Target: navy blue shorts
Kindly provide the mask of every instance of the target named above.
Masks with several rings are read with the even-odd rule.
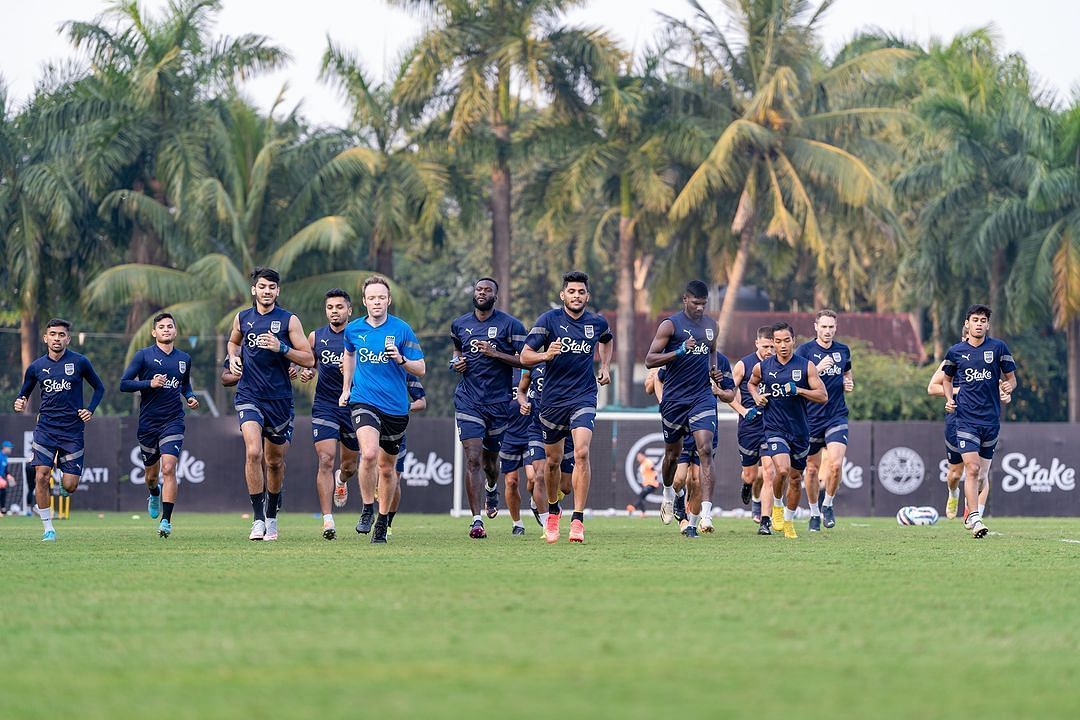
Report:
[[[529,451],[527,462],[532,463],[546,460],[546,449],[537,413],[530,426],[528,447]],[[575,464],[573,440],[568,434],[564,441],[564,455],[559,469],[564,473],[572,473]]]
[[[764,439],[764,430],[762,421],[759,417],[754,423],[747,423],[741,417],[738,423],[737,438],[738,447],[741,457],[741,467],[752,467],[760,463],[760,447]]]
[[[151,466],[159,461],[163,454],[180,457],[184,439],[185,427],[184,419],[180,418],[162,426],[154,427],[140,427],[137,434],[142,460],[145,467]]]
[[[848,444],[848,417],[837,417],[828,422],[810,426],[810,455],[815,455],[823,449],[830,443],[837,443]]]
[[[1000,429],[998,425],[978,425],[973,423],[962,421],[958,419],[956,423],[956,432],[957,446],[961,455],[968,453],[977,452],[981,458],[989,460],[993,458],[997,443]]]
[[[569,406],[565,407],[542,407],[539,414],[540,428],[543,441],[546,445],[551,445],[563,440],[572,434],[572,430],[578,428],[586,428],[592,431],[595,426],[596,407],[591,406]]]
[[[401,439],[400,447],[396,457],[395,468],[396,473],[400,475],[404,472],[405,460],[408,452],[407,449],[407,435],[403,435]]]
[[[81,476],[84,464],[84,435],[81,427],[77,432],[62,436],[58,433],[35,427],[32,440],[33,458],[30,466],[58,467],[62,473],[70,475]]]
[[[529,442],[527,439],[521,440],[517,438],[512,441],[504,440],[499,452],[500,470],[501,474],[513,473],[529,462],[531,456]]]
[[[663,402],[660,407],[663,434],[665,444],[671,444],[677,442],[680,438],[690,435],[699,430],[708,430],[716,434],[717,420],[716,399],[711,395],[687,403],[677,403]]]
[[[510,420],[506,411],[507,403],[476,407],[468,405],[455,406],[455,417],[460,441],[482,439],[483,448],[490,452],[499,452],[503,436],[508,428]]]
[[[312,433],[314,442],[329,440],[339,441],[346,448],[353,451],[358,451],[359,447],[357,438],[348,408],[336,407],[317,406],[312,408]]]
[[[683,437],[682,449],[678,459],[678,464],[694,464],[700,466],[700,456],[697,451],[696,440],[692,434],[688,434]],[[718,445],[718,435],[714,433],[712,447],[715,452]]]
[[[775,432],[766,432],[765,437],[760,446],[760,455],[771,457],[782,454],[789,456],[791,467],[800,471],[805,470],[809,448],[808,438],[792,436]]]
[[[947,462],[951,465],[961,465],[963,461],[958,444],[956,432],[956,419],[955,412],[946,413],[945,422],[945,442]]]
[[[233,403],[241,426],[248,422],[258,422],[262,427],[262,436],[273,444],[282,445],[291,441],[293,429],[294,411],[292,399],[256,400],[237,396]]]

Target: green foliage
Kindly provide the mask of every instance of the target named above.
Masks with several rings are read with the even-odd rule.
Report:
[[[944,399],[928,396],[927,389],[930,379],[936,369],[936,365],[921,366],[904,357],[877,352],[861,342],[849,342],[853,356],[853,375],[856,387],[854,392],[848,393],[845,398],[849,408],[850,420],[941,420],[944,413]]]

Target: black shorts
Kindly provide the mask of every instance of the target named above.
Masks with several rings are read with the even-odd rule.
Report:
[[[398,416],[386,414],[374,406],[364,403],[351,403],[349,405],[353,428],[358,431],[362,427],[374,427],[380,432],[379,446],[385,452],[396,457],[399,453],[404,439],[409,420],[409,415]]]

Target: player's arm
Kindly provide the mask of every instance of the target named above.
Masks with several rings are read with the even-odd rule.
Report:
[[[554,358],[561,350],[561,341],[557,338],[549,344],[550,329],[544,325],[538,324],[530,332],[526,338],[525,344],[520,353],[520,357],[523,367],[530,368]]]
[[[685,342],[672,352],[663,352],[665,348],[671,339],[674,332],[674,325],[670,319],[665,319],[659,325],[649,348],[645,361],[646,368],[657,368],[666,365],[676,357],[685,354],[687,349]]]
[[[732,379],[737,389],[745,376],[745,366],[742,360],[738,360],[732,368]],[[747,409],[742,405],[741,400],[740,393],[736,392],[732,400],[727,403],[733,410],[741,416],[745,416]]]
[[[760,392],[760,386],[762,379],[760,365],[755,365],[748,381],[748,389],[755,402],[756,407],[764,407],[768,402],[768,398]]]
[[[945,397],[944,385],[945,383],[944,362],[942,362],[932,376],[927,387],[927,394],[933,397]]]
[[[1015,371],[1002,374],[1002,378],[1001,387],[1007,394],[1011,395],[1016,388],[1018,384]]]
[[[140,379],[140,375],[143,365],[142,351],[138,351],[130,363],[125,370],[120,381],[120,388],[121,392],[135,392],[149,389],[151,386],[150,380],[146,380]]]
[[[599,345],[598,350],[600,365],[597,377],[598,384],[602,386],[606,385],[610,383],[610,364],[613,352],[613,337],[609,332],[605,332],[598,340]]]
[[[305,367],[300,369],[298,376],[302,383],[306,383],[315,377],[317,370],[317,363],[315,363],[313,367]],[[316,344],[314,331],[308,334],[308,339],[309,347],[314,349]]]
[[[945,408],[947,412],[953,412],[956,408],[955,393],[951,380],[956,374],[958,369],[957,364],[951,350],[946,356],[942,364],[942,370],[945,376],[942,384],[943,396],[945,399]]]
[[[313,368],[315,364],[313,351],[307,337],[303,331],[302,323],[295,314],[290,317],[288,332],[289,342],[284,343],[274,338],[277,342],[277,349],[272,346],[268,349],[274,350],[283,355],[291,362],[305,368]]]
[[[105,386],[97,374],[88,360],[84,360],[84,364],[82,376],[91,386],[94,390],[91,400],[87,407],[79,410],[79,417],[86,423],[93,414],[103,398],[105,391]]]
[[[716,367],[710,369],[710,377],[713,394],[722,402],[729,403],[735,398],[737,386],[734,382],[733,371],[727,358],[715,350]]]
[[[816,403],[821,404],[828,402],[828,392],[820,378],[817,367],[814,363],[807,361],[808,383],[809,389],[800,388],[796,387],[795,393],[806,400]]]
[[[28,398],[36,386],[37,382],[37,376],[33,365],[29,365],[24,375],[24,380],[18,395],[15,399],[13,404],[13,408],[16,413],[21,413],[26,409],[28,402]]]
[[[355,351],[345,347],[343,354],[342,365],[343,385],[343,389],[339,399],[338,405],[344,407],[348,405],[350,395],[353,382],[353,378],[356,365],[356,358]],[[349,340],[346,336],[346,344]]]
[[[527,415],[531,413],[531,404],[528,398],[528,390],[531,383],[530,372],[528,368],[524,368],[522,372],[517,388],[516,399],[519,405],[520,414]]]
[[[515,368],[525,368],[518,353],[512,354],[500,352],[494,344],[486,341],[478,341],[476,346],[481,354],[494,359]]]
[[[409,326],[405,326],[405,335],[401,339],[401,349],[396,345],[390,345],[386,347],[385,352],[390,361],[400,366],[408,375],[414,375],[417,379],[425,377],[426,371],[426,363],[418,339]]]
[[[195,394],[192,386],[190,377],[191,369],[191,362],[189,358],[186,368],[181,378],[181,392],[189,409],[195,409],[199,407],[199,402]]]
[[[232,375],[239,377],[242,373],[241,346],[243,339],[239,323],[239,313],[234,316],[234,319],[227,344],[227,355],[229,362],[229,370]]]

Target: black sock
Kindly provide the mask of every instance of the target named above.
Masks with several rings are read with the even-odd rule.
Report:
[[[396,511],[392,511],[387,514],[387,526],[390,527],[392,526],[392,523],[396,514]]]
[[[149,489],[149,495],[153,497],[158,497],[161,491],[160,489],[160,485],[159,485]]]
[[[364,503],[363,506],[363,513],[373,514],[375,510],[375,503]]]
[[[389,522],[388,515],[380,513],[377,517],[376,525],[384,526],[388,526]]]
[[[265,520],[265,512],[264,493],[260,492],[260,493],[249,495],[253,510],[253,514],[254,520]]]
[[[267,518],[276,519],[279,505],[279,497],[280,493],[268,492],[267,494],[266,513]]]
[[[171,518],[174,507],[174,503],[165,501],[167,502],[163,502],[162,507],[163,519],[167,521],[171,522]]]
[[[561,508],[558,503],[550,503],[549,501],[548,510],[549,514],[553,514],[557,515],[561,513]]]
[[[574,512],[573,511],[571,521],[575,520],[583,522],[584,517],[583,516],[583,512]]]

